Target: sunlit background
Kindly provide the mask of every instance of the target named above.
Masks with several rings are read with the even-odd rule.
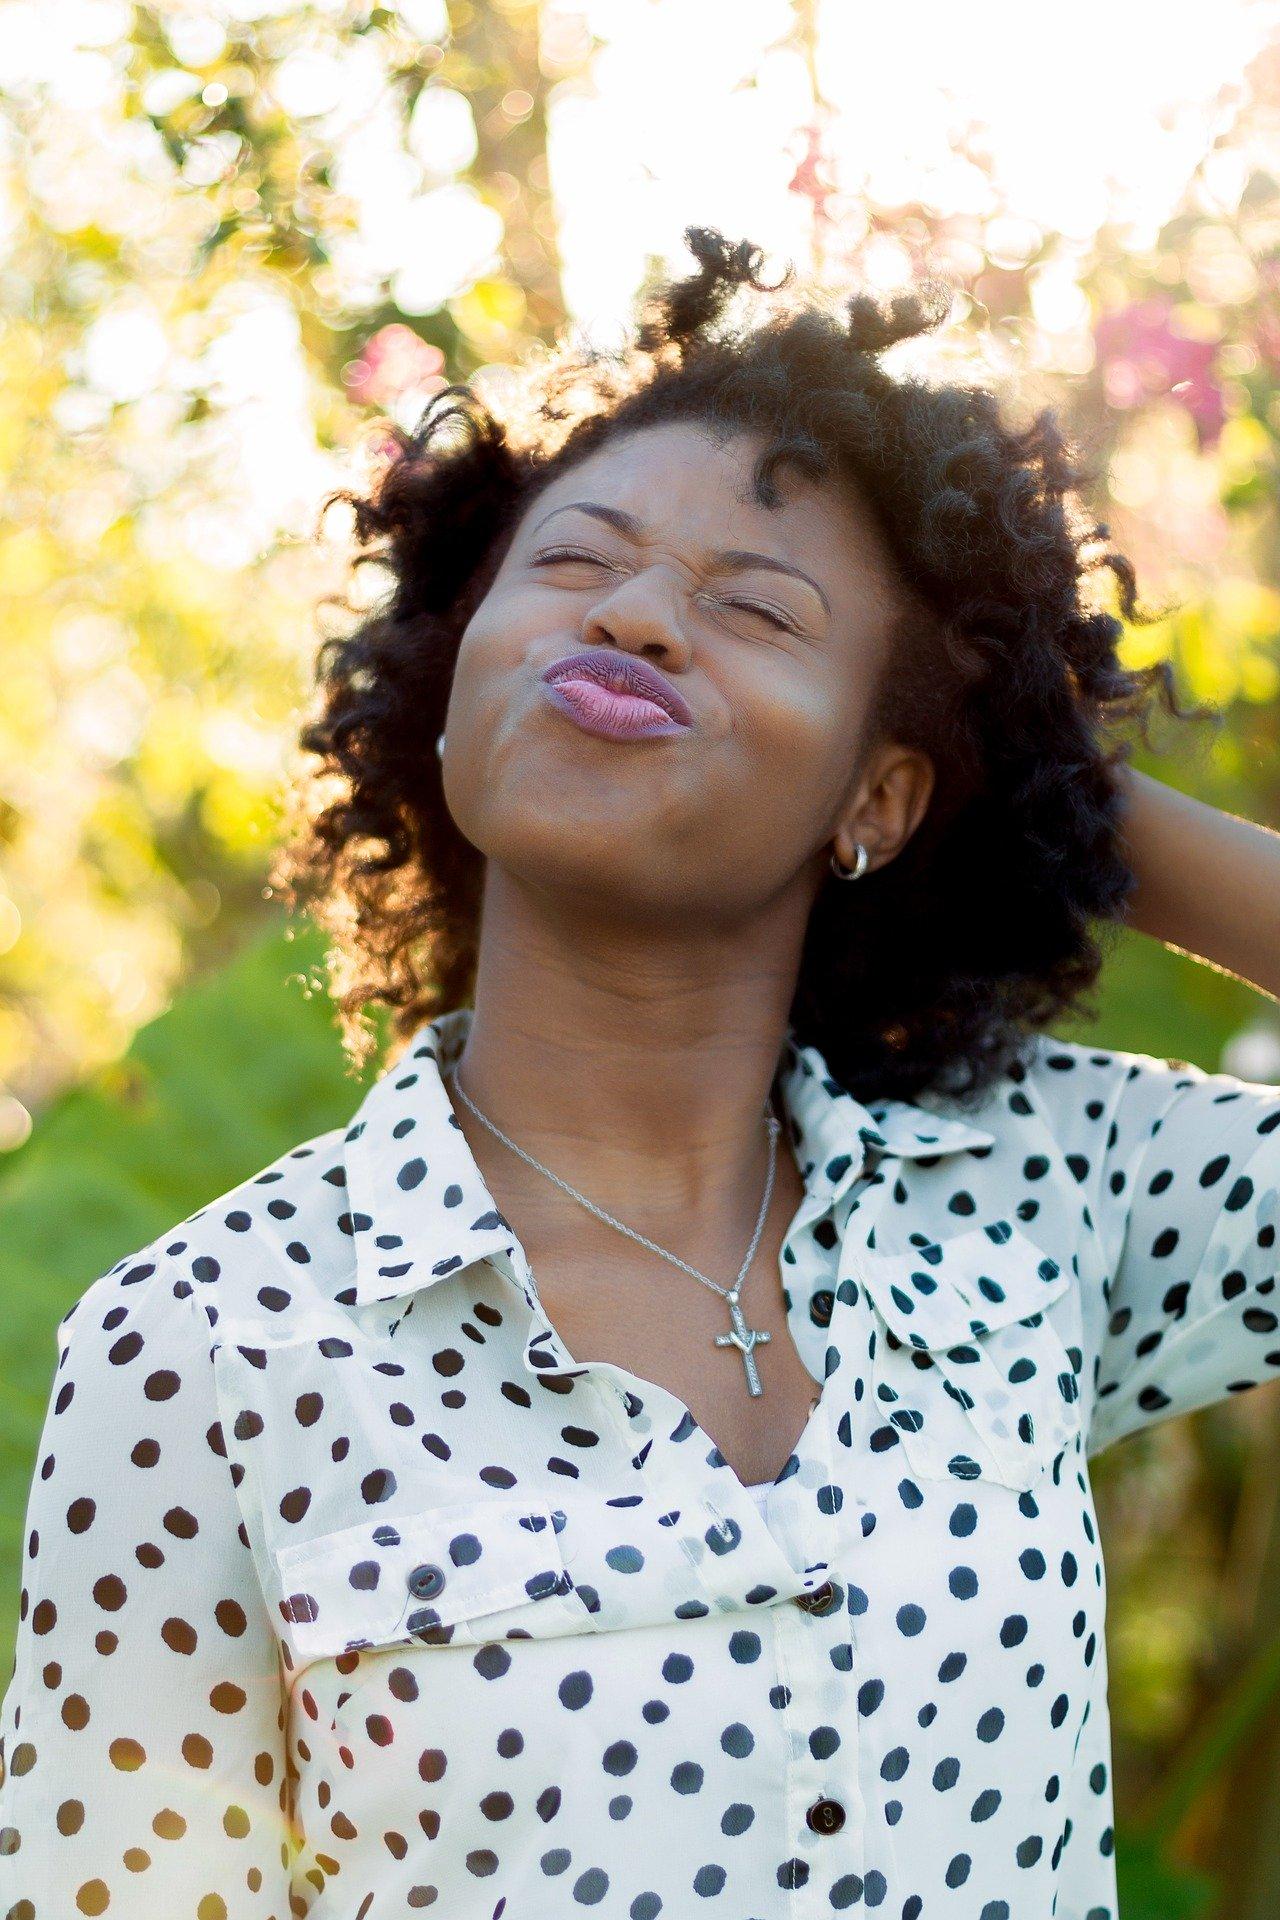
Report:
[[[469,378],[499,406],[510,368],[569,328],[595,341],[621,339],[645,275],[690,264],[682,229],[710,222],[838,293],[942,276],[955,292],[947,331],[894,350],[887,364],[983,377],[1020,409],[1053,403],[1098,458],[1100,511],[1166,620],[1125,636],[1126,659],[1171,658],[1185,696],[1217,705],[1225,725],[1137,762],[1221,807],[1280,825],[1280,0],[1079,0],[1071,7],[909,0],[874,10],[850,0],[417,0],[395,5],[124,5],[122,0],[8,0],[0,14],[0,1171],[5,1314],[0,1347],[0,1633],[15,1618],[25,1496],[54,1360],[53,1323],[96,1273],[293,1144],[344,1119],[358,1101],[326,1009],[322,945],[286,923],[264,877],[326,593],[376,594],[375,570],[351,587],[346,509],[316,520],[326,492],[363,481],[388,419],[409,427],[439,386]],[[1280,1405],[1260,1394],[1140,1436],[1097,1463],[1107,1547],[1123,1920],[1275,1920],[1280,1891]],[[1280,1081],[1280,1008],[1231,978],[1127,934],[1107,967],[1098,1022],[1061,1032]]]

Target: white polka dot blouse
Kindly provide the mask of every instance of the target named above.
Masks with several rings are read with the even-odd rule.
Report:
[[[66,1315],[27,1510],[17,1657],[2,1708],[0,1911],[11,1920],[384,1920],[428,1910],[444,1919],[801,1920],[865,1909],[908,1920],[1116,1920],[1104,1571],[1087,1461],[1126,1434],[1280,1377],[1276,1300],[1280,1087],[1042,1035],[972,1109],[937,1094],[859,1104],[788,1030],[776,1088],[806,1191],[783,1244],[780,1274],[790,1333],[817,1392],[808,1423],[775,1482],[747,1487],[678,1397],[621,1366],[573,1359],[544,1311],[521,1243],[485,1188],[442,1079],[466,1040],[467,1008],[424,1024],[344,1126],[307,1141],[94,1280]]]

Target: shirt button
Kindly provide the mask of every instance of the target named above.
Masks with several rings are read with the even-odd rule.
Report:
[[[833,1834],[843,1827],[846,1817],[845,1810],[841,1803],[823,1797],[815,1802],[806,1812],[806,1823],[814,1832],[822,1834]]]
[[[823,1615],[831,1612],[838,1603],[837,1589],[831,1581],[827,1580],[815,1589],[793,1596],[795,1605],[812,1614]]]
[[[834,1306],[834,1292],[829,1289],[822,1289],[815,1292],[811,1298],[809,1310],[811,1321],[816,1325],[824,1328],[830,1325]]]
[[[427,1563],[415,1567],[407,1577],[407,1588],[419,1599],[431,1599],[440,1593],[445,1583],[445,1577],[441,1569],[433,1564]]]

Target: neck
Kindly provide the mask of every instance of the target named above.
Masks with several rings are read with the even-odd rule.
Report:
[[[690,1220],[732,1233],[754,1222],[769,1159],[765,1108],[786,1032],[804,925],[804,902],[783,899],[745,927],[685,926],[677,929],[574,922],[490,863],[486,883],[472,1023],[456,1072],[477,1107],[520,1146],[606,1210],[661,1241],[663,1228],[687,1245]],[[500,1142],[458,1101],[458,1122],[500,1206],[510,1199],[531,1235],[580,1232],[586,1212]],[[796,1170],[779,1139],[778,1183]]]

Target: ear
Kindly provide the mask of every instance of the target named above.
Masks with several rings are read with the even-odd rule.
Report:
[[[876,749],[867,765],[860,770],[854,789],[838,821],[832,840],[837,854],[845,865],[855,864],[857,843],[867,846],[870,872],[894,859],[916,830],[927,811],[935,780],[933,762],[922,751],[889,743]]]

